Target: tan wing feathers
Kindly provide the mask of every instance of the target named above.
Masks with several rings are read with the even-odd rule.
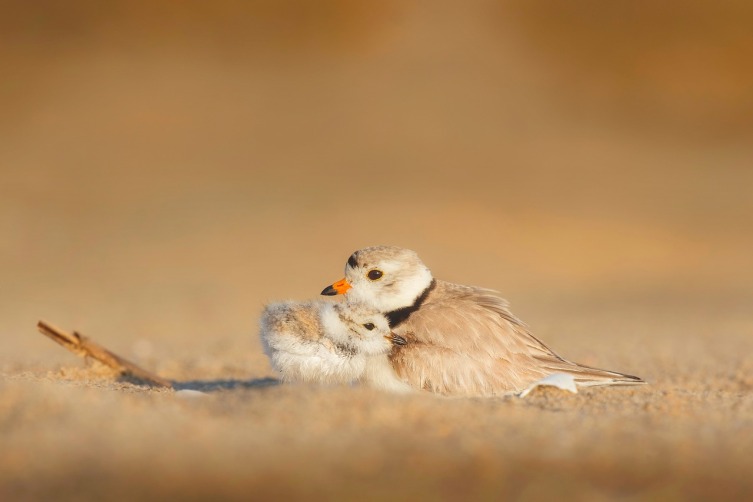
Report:
[[[636,377],[579,365],[563,359],[528,331],[527,327],[509,311],[507,302],[493,291],[438,281],[437,286],[423,306],[394,331],[408,341],[407,345],[395,349],[390,357],[396,372],[414,387],[450,395],[499,395],[520,390],[532,383],[552,373],[560,372],[572,374],[580,385],[606,385],[643,383]]]
[[[553,351],[529,333],[525,324],[518,320],[507,308],[507,303],[504,299],[492,295],[491,291],[445,283],[438,281],[437,289],[430,296],[425,304],[402,325],[396,329],[397,334],[408,333],[417,342],[436,345],[464,352],[471,348],[477,349],[492,355],[504,357],[511,353],[528,353],[541,356],[554,355]]]

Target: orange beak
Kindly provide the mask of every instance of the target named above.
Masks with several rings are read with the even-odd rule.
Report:
[[[331,285],[326,287],[321,293],[322,295],[331,296],[342,294],[346,293],[351,287],[351,286],[344,277],[343,279]]]

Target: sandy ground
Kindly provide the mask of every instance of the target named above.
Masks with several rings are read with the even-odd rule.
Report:
[[[324,1],[315,9],[293,0],[286,2],[215,3],[121,2],[9,2],[1,32],[0,137],[0,489],[0,500],[181,498],[418,499],[749,499],[753,494],[750,459],[753,443],[753,95],[751,9],[746,2],[726,2],[707,8],[676,3],[618,2],[596,9],[586,0],[555,8],[536,2],[406,3]],[[339,277],[352,250],[381,243],[414,248],[441,279],[499,289],[536,334],[567,359],[642,376],[651,384],[643,387],[536,393],[525,399],[463,399],[390,395],[362,388],[279,385],[260,347],[256,323],[266,301],[311,298]],[[117,381],[61,349],[35,331],[39,318],[82,333],[199,395],[161,391]]]

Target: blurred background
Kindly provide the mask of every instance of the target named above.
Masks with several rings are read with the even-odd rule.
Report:
[[[487,498],[610,500],[617,498],[750,500],[753,418],[753,3],[743,0],[708,2],[625,0],[514,1],[198,0],[0,0],[0,499],[205,498],[347,498],[432,499]],[[267,301],[311,298],[340,277],[353,250],[378,243],[414,248],[438,278],[499,289],[535,334],[568,359],[641,376],[651,383],[638,389],[606,389],[528,399],[456,400],[382,394],[361,388],[255,387],[253,382],[274,376],[257,338],[258,315]],[[38,319],[80,332],[161,375],[203,389],[229,389],[195,401],[98,378],[98,373],[35,332]]]
[[[411,2],[350,0],[164,1],[59,1],[3,1],[0,22],[0,264],[0,347],[5,366],[31,360],[47,342],[34,333],[38,318],[117,341],[125,348],[143,338],[172,353],[182,347],[190,352],[223,341],[257,351],[256,324],[262,304],[271,300],[315,297],[324,286],[341,277],[345,259],[357,248],[380,243],[415,248],[439,278],[500,289],[521,316],[556,334],[556,312],[611,299],[624,306],[632,300],[682,311],[717,302],[747,321],[753,271],[751,225],[753,217],[753,5],[743,0],[710,3],[576,0],[556,3],[536,1]]]

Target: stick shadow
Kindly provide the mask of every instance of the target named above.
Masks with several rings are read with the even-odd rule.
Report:
[[[195,380],[178,382],[176,381],[172,382],[173,387],[176,391],[185,390],[193,390],[207,393],[226,390],[251,389],[256,389],[280,385],[282,382],[276,378],[266,377],[263,378],[247,380],[231,379],[205,380]]]

